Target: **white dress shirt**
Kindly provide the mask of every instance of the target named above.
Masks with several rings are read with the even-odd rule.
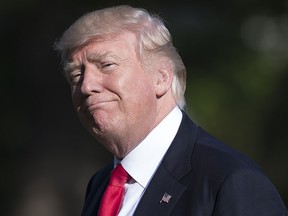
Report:
[[[121,163],[124,168],[129,174],[132,178],[129,182],[125,184],[125,193],[123,203],[118,216],[132,216],[137,206],[149,183],[154,174],[163,158],[166,152],[173,140],[179,128],[182,118],[182,114],[181,110],[176,106],[148,135],[143,141],[124,158],[122,159]],[[115,159],[115,163],[120,162]]]

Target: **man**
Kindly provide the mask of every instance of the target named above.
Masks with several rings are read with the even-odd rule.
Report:
[[[115,156],[114,162],[98,172],[91,179],[87,189],[84,207],[82,212],[82,216],[102,215],[114,208],[114,197],[105,204],[107,186],[112,169],[119,163],[129,179],[120,190],[121,201],[115,209],[117,215],[174,215],[180,216],[185,215],[201,216],[205,215],[230,216],[287,215],[287,211],[277,191],[267,178],[254,163],[245,156],[229,148],[195,125],[183,110],[185,105],[184,99],[186,72],[184,64],[172,43],[170,34],[160,18],[151,15],[145,10],[128,6],[117,6],[88,13],[76,21],[64,34],[57,44],[56,50],[60,51],[65,73],[70,84],[74,106],[81,121],[88,131]]]

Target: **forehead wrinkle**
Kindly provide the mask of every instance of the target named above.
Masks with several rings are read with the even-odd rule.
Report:
[[[120,59],[120,57],[115,54],[111,51],[106,51],[104,52],[92,52],[87,54],[87,56],[86,56],[88,61],[99,61],[104,59],[108,57],[112,57],[114,59]]]
[[[102,59],[109,55],[109,52],[103,52],[105,53],[97,52],[93,52],[93,51],[89,53],[86,55],[87,60],[89,61],[93,61]]]

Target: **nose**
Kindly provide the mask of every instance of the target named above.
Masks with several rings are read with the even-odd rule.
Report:
[[[95,66],[86,66],[83,70],[83,78],[81,83],[81,87],[80,89],[82,94],[89,96],[90,95],[94,93],[101,92],[103,88],[102,85],[102,78],[101,74]]]

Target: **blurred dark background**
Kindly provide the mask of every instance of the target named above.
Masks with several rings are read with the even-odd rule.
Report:
[[[126,4],[144,8],[163,17],[174,38],[174,44],[178,49],[187,67],[188,74],[187,93],[188,113],[198,124],[229,145],[247,154],[260,164],[279,191],[287,206],[288,200],[288,105],[287,101],[288,89],[288,0],[282,0],[194,0],[189,3],[185,1],[145,0],[132,1],[86,0],[79,1],[73,0],[1,0],[0,9],[1,53],[0,51],[1,81],[1,141],[0,161],[1,175],[0,182],[1,206],[0,215],[15,216],[75,216],[80,215],[87,183],[92,174],[113,158],[111,155],[95,142],[78,121],[71,103],[69,87],[61,73],[60,61],[52,46],[55,40],[83,13],[107,6]]]

